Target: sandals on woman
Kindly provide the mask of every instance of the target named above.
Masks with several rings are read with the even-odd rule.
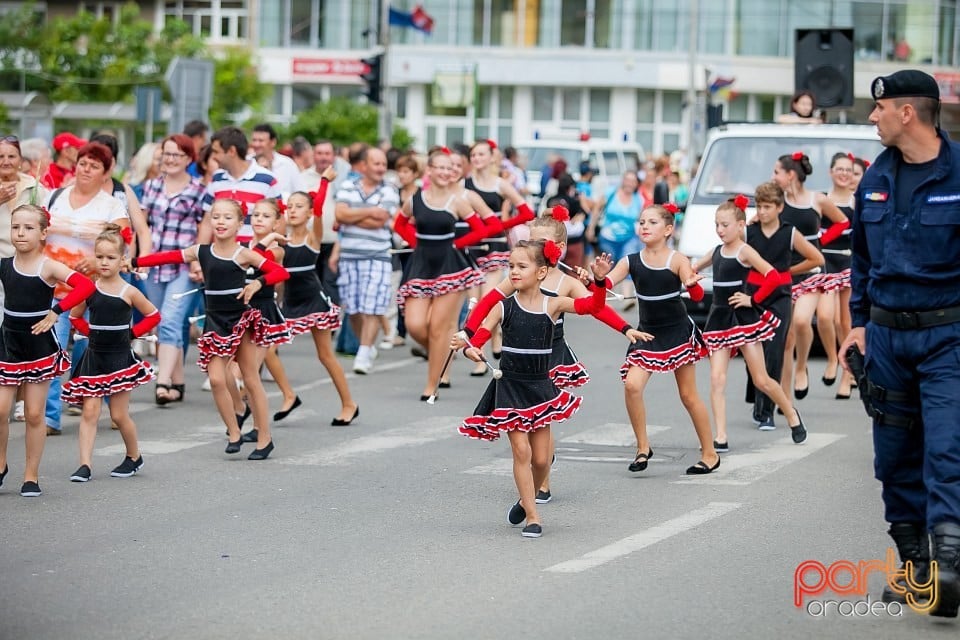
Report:
[[[185,394],[185,384],[167,384],[158,382],[155,386],[155,404],[162,406],[174,402],[182,402]],[[177,392],[177,397],[170,397],[170,392]]]

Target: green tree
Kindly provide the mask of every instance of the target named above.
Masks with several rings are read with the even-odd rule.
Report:
[[[346,97],[338,97],[325,102],[318,102],[309,109],[300,112],[295,120],[286,130],[286,137],[290,138],[300,135],[309,140],[327,139],[338,145],[346,145],[357,141],[372,144],[377,143],[378,117],[376,108],[370,105],[360,104]],[[391,136],[391,144],[400,149],[409,149],[414,141],[408,131],[402,127],[398,126],[393,129]]]
[[[264,103],[269,93],[267,87],[260,81],[249,50],[241,47],[229,47],[221,50],[214,58],[215,65],[214,78],[214,97],[210,112],[210,121],[213,128],[232,123],[235,116],[246,111],[255,116],[262,114]]]

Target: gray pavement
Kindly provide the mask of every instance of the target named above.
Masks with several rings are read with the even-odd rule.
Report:
[[[742,401],[743,363],[731,366],[728,399],[731,450],[715,475],[690,479],[682,471],[698,459],[697,442],[670,375],[655,376],[646,396],[655,458],[642,475],[626,471],[634,451],[617,372],[626,345],[622,337],[591,321],[571,317],[566,331],[591,372],[582,409],[572,420],[555,428],[558,462],[553,477],[554,500],[542,508],[545,534],[540,540],[523,539],[505,520],[515,496],[508,442],[477,443],[455,433],[460,419],[470,413],[489,379],[469,378],[470,362],[454,362],[453,384],[432,407],[418,401],[426,366],[404,349],[382,352],[372,376],[350,378],[361,408],[359,420],[349,427],[328,426],[339,405],[307,339],[301,337],[281,354],[305,404],[275,428],[276,451],[267,462],[252,462],[223,454],[224,432],[196,368],[190,366],[186,402],[167,409],[154,408],[151,389],[137,390],[133,407],[140,431],[146,467],[130,480],[108,477],[123,455],[119,437],[102,417],[91,483],[71,484],[67,476],[76,468],[76,418],[66,418],[64,436],[49,439],[41,470],[42,498],[19,497],[23,461],[22,425],[11,424],[10,474],[0,492],[3,538],[0,555],[0,638],[505,638],[509,637],[844,638],[956,637],[958,626],[913,614],[848,617],[834,610],[817,617],[793,605],[794,572],[799,562],[882,559],[888,546],[878,484],[873,478],[870,428],[858,401],[833,401],[835,388],[821,385],[822,361],[811,366],[811,394],[800,404],[811,436],[804,446],[793,445],[782,417],[775,432],[757,432]],[[884,579],[876,573],[868,580],[871,599],[877,600]],[[813,598],[855,602],[864,598],[827,593]],[[708,366],[698,368],[701,394],[708,392]],[[270,383],[272,414],[279,400]]]

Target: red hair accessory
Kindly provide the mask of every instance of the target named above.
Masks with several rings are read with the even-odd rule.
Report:
[[[133,228],[129,227],[124,227],[120,229],[120,234],[125,244],[130,245],[134,238]]]
[[[51,215],[49,211],[45,206],[41,206],[40,208],[43,214],[45,215],[48,226],[51,222]]]
[[[868,160],[861,158],[862,163],[863,162],[865,170],[867,167],[868,169],[871,164]]]
[[[559,222],[565,222],[570,220],[569,210],[565,206],[561,205],[557,205],[552,208],[551,213],[551,217],[555,220]]]
[[[544,244],[543,253],[547,261],[551,266],[555,266],[559,260],[562,252],[557,244],[551,240],[546,240]]]
[[[276,198],[276,205],[280,216],[284,215],[287,209],[287,206],[281,198]]]
[[[847,156],[853,163],[856,159],[855,155],[852,153],[848,153]]]
[[[802,160],[804,156],[803,152],[797,151],[798,152],[794,152],[791,156],[792,160],[796,161],[798,162]]]
[[[486,142],[491,150],[492,151],[496,150],[497,146],[496,142],[492,139],[486,139],[485,143]]]
[[[671,214],[675,214],[679,212],[679,208],[676,204],[671,202],[667,202],[662,205],[665,211]]]
[[[446,146],[442,146],[440,149],[441,152],[446,155],[451,155],[451,150]]]
[[[733,201],[734,206],[745,213],[747,207],[749,203],[749,199],[743,194],[738,194]]]

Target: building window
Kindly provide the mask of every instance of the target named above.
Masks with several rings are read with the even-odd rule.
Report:
[[[586,28],[588,16],[587,0],[561,0],[560,30],[560,46],[584,46],[586,41]]]
[[[955,37],[957,28],[956,17],[956,0],[942,0],[940,4],[940,14],[938,22],[938,45],[937,54],[933,62],[942,65],[953,65],[956,58],[954,50],[956,39]]]
[[[475,136],[478,140],[492,138],[499,146],[503,147],[512,144],[513,87],[506,86],[494,87],[485,87],[480,87]]]
[[[248,38],[248,9],[246,0],[164,0],[164,16],[177,18],[191,25],[194,35],[216,41],[223,40],[242,40]]]

